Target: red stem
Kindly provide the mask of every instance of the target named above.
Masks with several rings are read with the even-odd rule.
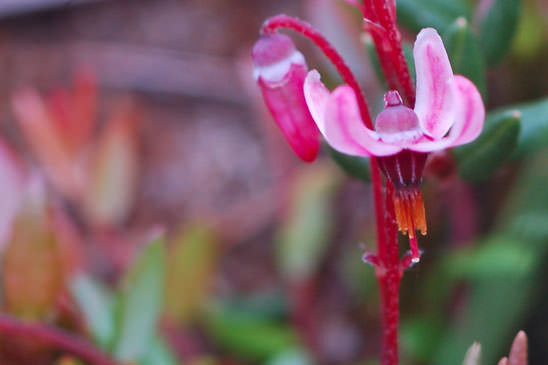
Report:
[[[336,68],[344,81],[354,90],[358,101],[362,119],[366,127],[373,129],[373,124],[370,116],[368,107],[361,88],[355,77],[350,69],[346,64],[342,57],[319,31],[314,28],[309,23],[297,18],[282,14],[271,17],[266,20],[261,28],[261,34],[271,34],[282,28],[287,28],[292,29],[305,36],[315,43],[325,55],[326,55]]]
[[[375,35],[372,35],[383,71],[388,84],[390,88],[395,88],[396,80],[399,85],[397,89],[410,107],[413,107],[415,103],[415,90],[404,55],[401,43],[401,35],[398,29],[389,3],[385,0],[366,0],[370,3],[365,6],[364,16],[376,22],[384,28],[386,32],[386,37],[385,41],[389,43],[389,47],[383,46],[381,38]]]
[[[0,333],[10,336],[18,336],[26,338],[33,338],[39,341],[61,349],[77,356],[89,363],[97,365],[114,365],[118,363],[112,360],[108,356],[78,337],[60,330],[54,327],[43,324],[38,324],[24,323],[11,316],[4,314],[0,314]]]
[[[381,303],[382,333],[381,365],[398,365],[398,336],[399,314],[399,291],[401,279],[403,273],[400,262],[397,237],[398,238],[397,226],[393,202],[393,185],[387,180],[386,193],[386,214],[384,222],[385,223],[387,240],[382,248],[379,241],[379,259],[381,263],[376,272],[379,287]]]

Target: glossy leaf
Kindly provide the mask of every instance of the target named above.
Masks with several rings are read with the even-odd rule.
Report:
[[[460,17],[449,26],[443,35],[443,41],[449,56],[454,73],[466,76],[475,84],[482,95],[483,99],[486,100],[486,70],[484,57],[478,40],[472,31],[469,23],[464,17]]]
[[[167,284],[165,308],[167,313],[170,317],[179,321],[185,321],[191,319],[194,314],[203,307],[203,303],[209,293],[217,266],[217,259],[219,255],[219,245],[214,235],[208,228],[199,225],[195,225],[187,228],[175,237],[168,259]]]
[[[545,242],[548,238],[548,229],[546,225],[548,214],[548,176],[545,172],[548,165],[548,153],[544,151],[530,161],[520,172],[512,190],[502,211],[498,218],[497,226],[498,230],[514,237],[518,237],[529,242],[536,242],[542,247],[546,246]]]
[[[505,113],[496,117],[487,120],[482,133],[477,140],[467,145],[454,149],[458,164],[458,169],[461,176],[466,180],[472,182],[479,182],[487,179],[506,163],[509,160],[517,146],[520,131],[521,117],[520,112],[515,111]]]
[[[144,248],[124,279],[117,330],[118,330],[116,344],[114,348],[114,355],[118,360],[127,361],[134,361],[142,358],[149,350],[156,331],[157,324],[162,306],[162,300],[164,293],[164,269],[165,263],[164,242],[163,238],[158,238]]]
[[[533,245],[529,245],[520,238],[497,237],[486,243],[501,246],[514,246],[519,248],[521,253],[534,258],[526,270],[518,271],[512,275],[485,275],[471,281],[469,298],[461,313],[454,315],[454,324],[447,332],[439,347],[433,363],[459,363],[471,340],[476,340],[482,344],[482,361],[486,364],[494,364],[500,356],[499,352],[502,345],[506,344],[506,338],[514,333],[526,314],[533,296],[538,289],[537,285],[540,281],[536,277],[543,274],[539,271],[542,256]]]
[[[433,27],[442,33],[449,24],[453,22],[456,18],[468,15],[469,11],[466,1],[462,0],[397,0],[397,6],[398,22],[413,31],[417,32],[421,29],[427,27]]]
[[[490,66],[496,65],[504,56],[510,47],[513,37],[515,33],[519,17],[520,4],[520,0],[493,0],[482,19],[479,38],[480,38],[481,48],[484,52],[487,63]]]
[[[520,112],[522,120],[518,146],[515,157],[521,157],[536,152],[546,146],[548,146],[548,99],[540,99],[540,100],[509,106],[495,111],[490,114],[488,120],[500,118],[504,114],[511,110],[516,110]]]
[[[88,276],[81,274],[72,279],[69,286],[72,294],[79,308],[82,313],[86,324],[95,342],[103,349],[109,349],[114,338],[115,332],[114,311],[112,294],[105,288]]]
[[[270,358],[276,354],[283,352],[296,347],[298,343],[296,334],[291,326],[274,321],[254,316],[250,316],[244,313],[229,311],[225,309],[217,309],[210,312],[206,320],[206,329],[210,337],[220,346],[235,354],[251,359],[258,360],[262,360]]]
[[[277,256],[280,269],[283,275],[290,280],[300,281],[310,276],[317,268],[327,247],[332,227],[332,212],[331,205],[332,195],[337,182],[338,176],[329,165],[315,164],[304,170],[296,178],[291,191],[288,211],[278,235]]]

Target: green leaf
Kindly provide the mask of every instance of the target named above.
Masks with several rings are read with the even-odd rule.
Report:
[[[509,192],[508,197],[501,214],[497,220],[497,227],[498,231],[504,232],[508,235],[530,242],[536,242],[544,248],[548,242],[548,228],[546,223],[548,220],[548,183],[548,175],[546,172],[546,166],[548,166],[548,150],[544,150],[532,159],[528,160],[528,164],[519,172],[517,180],[513,185],[513,189]]]
[[[429,362],[430,357],[435,351],[440,340],[440,336],[443,332],[442,321],[438,318],[430,316],[415,316],[402,322],[401,331],[401,339],[402,347],[405,348],[405,352],[410,353],[415,357],[419,359],[423,362]]]
[[[509,240],[503,237],[495,236],[487,238],[487,241],[471,246],[473,249],[459,252],[447,258],[444,262],[444,270],[448,273],[451,278],[459,280],[466,279],[472,280],[496,278],[497,277],[506,277],[510,278],[516,276],[525,275],[531,271],[536,261],[536,252],[530,249],[526,249],[521,245],[515,245],[514,240]]]
[[[135,361],[140,359],[150,350],[150,346],[155,335],[157,323],[162,306],[162,300],[164,292],[164,271],[165,261],[164,242],[163,238],[158,238],[146,247],[125,276],[122,289],[117,341],[114,350],[114,356],[120,361]]]
[[[486,70],[484,57],[480,47],[479,42],[473,33],[467,20],[463,17],[459,17],[456,21],[452,23],[444,33],[443,36],[444,43],[449,56],[454,73],[463,75],[469,78],[478,88],[486,101]]]
[[[294,348],[298,346],[297,336],[293,329],[288,325],[266,319],[262,319],[252,315],[251,316],[241,312],[234,312],[224,309],[216,309],[211,311],[205,321],[206,326],[206,330],[211,338],[219,345],[234,354],[255,360],[265,360],[277,354]]]
[[[282,224],[277,241],[277,254],[278,264],[283,275],[291,281],[298,281],[306,279],[316,270],[322,259],[328,244],[332,228],[333,221],[331,203],[338,180],[338,176],[330,165],[314,164],[305,169],[295,178],[290,197],[290,201],[286,218]]]
[[[510,106],[497,110],[489,114],[488,120],[497,118],[511,110],[518,110],[521,114],[521,128],[518,146],[515,157],[521,157],[535,152],[548,145],[548,97],[537,101],[529,102]]]
[[[333,160],[346,174],[350,176],[361,180],[365,182],[369,182],[370,180],[369,159],[364,157],[354,156],[347,155],[339,152],[332,148],[333,147],[328,146],[329,153]]]
[[[69,285],[72,294],[84,317],[85,322],[95,342],[104,350],[109,349],[112,344],[115,333],[115,329],[114,312],[112,294],[105,288],[88,276],[81,274],[72,279]]]
[[[142,365],[175,365],[179,364],[175,356],[172,352],[169,347],[162,338],[156,336],[152,341],[152,343],[149,348],[149,352],[145,355],[143,359],[140,363]]]
[[[482,361],[486,364],[495,364],[500,357],[501,347],[507,344],[516,332],[531,306],[533,297],[539,289],[538,284],[540,282],[542,254],[534,253],[533,246],[525,244],[522,239],[499,238],[502,242],[492,244],[500,246],[505,245],[514,246],[520,249],[525,254],[533,257],[533,261],[528,265],[528,269],[512,275],[501,275],[483,276],[472,281],[469,296],[469,300],[461,313],[454,315],[454,322],[452,326],[446,333],[432,363],[439,364],[447,364],[460,363],[463,355],[473,340],[482,344]]]
[[[413,31],[417,32],[421,29],[427,27],[433,27],[439,31],[443,32],[449,24],[459,17],[468,17],[470,10],[465,0],[397,0],[397,17],[399,23]]]
[[[473,143],[454,149],[458,164],[459,174],[466,180],[472,182],[479,182],[487,179],[509,160],[517,146],[520,130],[521,114],[517,111],[511,111],[493,118],[486,120],[483,132]]]
[[[514,34],[515,34],[520,12],[520,0],[494,0],[481,22],[480,41],[488,66],[495,66],[503,57],[510,47]]]
[[[212,282],[216,271],[220,247],[214,234],[210,229],[198,224],[186,227],[182,232],[175,236],[168,260],[167,285],[165,306],[166,312],[170,317],[180,322],[186,321],[192,318],[201,308],[210,291]]]

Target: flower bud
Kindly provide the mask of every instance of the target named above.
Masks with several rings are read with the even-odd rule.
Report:
[[[274,34],[261,37],[254,46],[252,53],[254,64],[254,75],[261,90],[266,104],[279,128],[294,151],[303,161],[310,162],[316,158],[319,150],[319,133],[306,104],[303,89],[304,82],[308,69],[303,55],[297,50],[289,37],[281,34]]]

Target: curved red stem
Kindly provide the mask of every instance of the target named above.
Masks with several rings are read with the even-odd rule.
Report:
[[[59,329],[44,324],[32,323],[25,323],[20,321],[13,317],[6,314],[0,314],[0,333],[10,336],[18,336],[26,338],[32,338],[43,343],[56,347],[73,354],[92,364],[101,365],[115,365],[119,363],[112,360],[105,354],[88,343],[74,335],[65,332]]]

